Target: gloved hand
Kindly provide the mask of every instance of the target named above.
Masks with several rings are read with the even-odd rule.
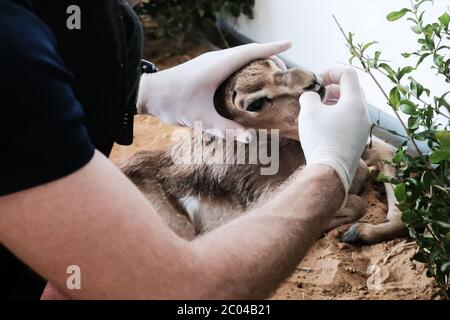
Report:
[[[236,139],[244,142],[248,140],[248,135],[242,126],[219,115],[214,106],[214,96],[217,89],[229,76],[252,61],[259,59],[272,58],[282,69],[286,70],[284,63],[274,56],[292,47],[290,40],[264,44],[251,44],[220,51],[210,52],[181,65],[155,74],[143,75],[140,84],[137,107],[140,114],[149,114],[157,117],[165,123],[193,127],[195,121],[202,121],[203,130],[216,129],[225,138],[225,129],[241,129],[236,132]]]
[[[329,70],[322,75],[327,91],[325,105],[317,93],[309,92],[303,94],[300,99],[301,109],[299,117],[299,131],[300,139],[305,156],[307,164],[327,164],[334,168],[341,180],[347,194],[356,172],[361,157],[367,142],[371,127],[365,97],[360,85],[358,77],[354,70],[338,68]],[[334,105],[330,105],[334,99],[339,101]]]

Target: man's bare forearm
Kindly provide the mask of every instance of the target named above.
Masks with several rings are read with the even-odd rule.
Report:
[[[194,266],[199,270],[193,270],[203,282],[201,287],[208,290],[203,291],[201,298],[209,299],[214,298],[232,299],[245,298],[265,298],[280,284],[282,280],[292,272],[309,248],[328,224],[334,213],[342,203],[344,196],[343,187],[334,171],[330,167],[319,165],[308,167],[294,177],[272,201],[237,220],[191,243],[195,258],[199,260]],[[182,286],[191,287],[193,279],[184,279]]]
[[[344,188],[334,170],[325,165],[316,165],[306,168],[290,181],[281,193],[265,205],[221,228],[193,242],[197,256],[203,260],[205,277],[209,281],[209,285],[212,290],[207,297],[230,299],[243,298],[265,298],[291,273],[329,222],[344,200]]]
[[[49,184],[0,198],[0,241],[28,265],[54,284],[63,293],[72,298],[93,299],[185,299],[208,298],[255,298],[267,296],[294,267],[304,255],[343,200],[343,188],[333,170],[326,166],[316,166],[308,167],[290,182],[289,186],[274,199],[253,212],[193,242],[184,241],[178,237],[161,221],[148,201],[113,165],[97,152],[92,161],[78,172]],[[67,269],[71,264],[81,267],[82,290],[70,290],[66,287]]]
[[[333,169],[322,164],[306,168],[294,177],[272,201],[237,220],[200,238],[188,245],[192,251],[189,260],[197,260],[195,264],[185,264],[185,269],[190,269],[195,278],[183,278],[179,286],[186,288],[195,288],[192,295],[184,298],[203,298],[207,299],[218,298],[228,299],[265,298],[291,273],[326,226],[344,199],[343,187]]]

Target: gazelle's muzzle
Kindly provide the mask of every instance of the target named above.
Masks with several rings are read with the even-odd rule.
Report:
[[[324,86],[323,85],[323,80],[321,77],[314,75],[314,77],[313,81],[311,85],[305,88],[302,89],[305,91],[310,91],[317,92],[320,96],[323,99],[325,96],[326,91]]]

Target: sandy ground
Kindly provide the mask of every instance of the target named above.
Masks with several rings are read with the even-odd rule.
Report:
[[[407,239],[401,239],[368,246],[354,246],[340,243],[339,237],[349,226],[344,226],[323,236],[311,249],[308,255],[298,267],[293,275],[282,285],[273,298],[280,299],[431,299],[436,291],[432,281],[425,276],[425,270],[423,266],[409,260],[417,248]],[[153,150],[167,146],[170,142],[170,135],[175,128],[161,124],[158,120],[151,117],[138,116],[136,120],[135,137],[135,143],[130,147],[115,146],[112,156],[113,161],[117,163],[125,161],[136,152],[142,150]],[[152,41],[147,43],[145,54],[148,59],[155,62],[163,69],[186,61],[206,51],[190,44],[184,46],[184,53],[173,56],[167,56],[164,52],[164,43]],[[365,222],[380,223],[384,221],[387,209],[385,197],[382,186],[370,182],[365,188],[362,195],[369,207],[368,212],[361,220]]]
[[[317,241],[291,278],[284,283],[275,296],[276,299],[430,299],[436,291],[432,281],[426,277],[424,266],[410,260],[416,249],[415,245],[407,239],[399,239],[369,246],[354,246],[341,243],[338,238],[349,226],[344,226],[332,231]],[[383,187],[375,184],[368,184],[362,194],[369,206],[368,213],[360,220],[375,223],[380,223],[384,221],[387,208],[383,191]]]

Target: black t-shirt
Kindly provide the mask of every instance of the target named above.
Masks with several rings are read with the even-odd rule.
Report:
[[[0,0],[0,197],[34,187],[56,180],[77,171],[90,161],[96,148],[108,155],[120,127],[122,114],[132,99],[137,82],[142,48],[138,44],[141,39],[140,26],[137,18],[133,16],[123,0],[57,0]],[[0,244],[0,298],[27,299],[39,298],[45,282],[24,265]],[[72,34],[65,29],[65,17],[67,4],[79,4],[82,8],[83,30]]]
[[[27,1],[17,1],[1,0],[0,5],[0,165],[0,196],[14,193],[49,182],[70,174],[84,166],[93,156],[94,148],[83,122],[83,110],[73,93],[72,84],[73,78],[57,51],[55,38],[45,24],[30,10]],[[0,298],[27,298],[38,297],[44,284],[32,271],[27,269],[4,248],[0,246]]]
[[[0,106],[1,121],[0,130],[0,196],[12,193],[42,184],[70,174],[84,165],[92,158],[94,149],[83,122],[83,110],[75,96],[71,85],[73,78],[57,51],[56,42],[51,32],[41,20],[25,7],[14,1],[0,1]]]

